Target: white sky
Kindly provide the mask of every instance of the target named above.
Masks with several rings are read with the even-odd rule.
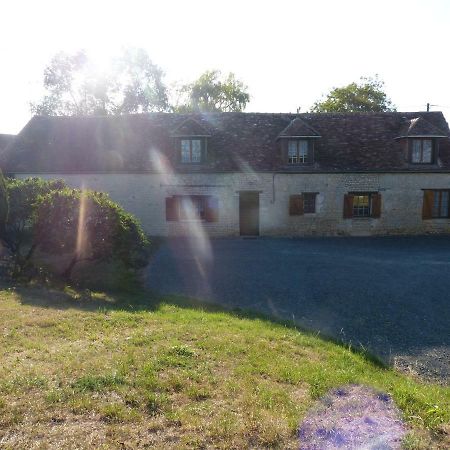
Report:
[[[171,1],[29,0],[1,0],[0,5],[0,133],[18,133],[30,117],[29,102],[40,96],[43,69],[55,52],[83,49],[101,62],[118,53],[123,46],[135,46],[145,48],[154,62],[165,70],[167,83],[192,80],[205,70],[217,68],[225,72],[232,71],[248,85],[252,99],[246,111],[277,112],[294,112],[299,105],[305,111],[330,88],[358,80],[361,75],[370,76],[377,73],[386,82],[386,91],[399,110],[424,110],[427,102],[438,105],[431,109],[442,110],[450,120],[450,0],[401,0],[355,1],[351,0],[267,1],[234,0],[218,1]]]

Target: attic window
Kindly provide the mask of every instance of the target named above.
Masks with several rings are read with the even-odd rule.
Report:
[[[433,160],[433,139],[411,139],[411,162],[415,164],[431,164]]]
[[[305,139],[299,140],[288,140],[288,164],[303,164],[309,162],[309,145],[308,140],[303,140]]]
[[[190,163],[200,163],[202,159],[202,139],[181,139],[181,162],[189,164]]]

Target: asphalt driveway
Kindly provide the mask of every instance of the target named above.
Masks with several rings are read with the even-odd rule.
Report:
[[[391,364],[424,376],[448,383],[450,379],[450,236],[428,237],[321,238],[283,239],[220,239],[211,241],[199,239],[173,239],[163,244],[153,257],[147,272],[147,284],[150,289],[163,294],[180,294],[220,303],[227,307],[258,311],[280,318],[292,319],[302,326],[367,348]]]

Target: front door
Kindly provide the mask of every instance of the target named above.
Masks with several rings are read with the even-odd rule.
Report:
[[[259,236],[259,192],[249,191],[243,191],[239,193],[239,207],[240,229],[240,236]]]

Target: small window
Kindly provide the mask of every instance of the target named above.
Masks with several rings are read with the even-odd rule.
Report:
[[[315,213],[316,211],[316,193],[303,193],[304,205],[304,213]]]
[[[411,144],[411,162],[415,164],[431,164],[433,160],[433,143],[432,139],[412,139]]]
[[[180,220],[205,220],[205,197],[201,196],[182,196],[179,200],[179,212],[178,216]]]
[[[181,139],[181,162],[189,164],[190,163],[200,163],[202,158],[201,159],[202,151],[202,143],[201,139]]]
[[[307,140],[288,140],[288,164],[301,164],[309,162],[309,146]]]
[[[369,217],[371,216],[370,205],[370,194],[365,194],[361,195],[354,195],[353,198],[353,217]]]

